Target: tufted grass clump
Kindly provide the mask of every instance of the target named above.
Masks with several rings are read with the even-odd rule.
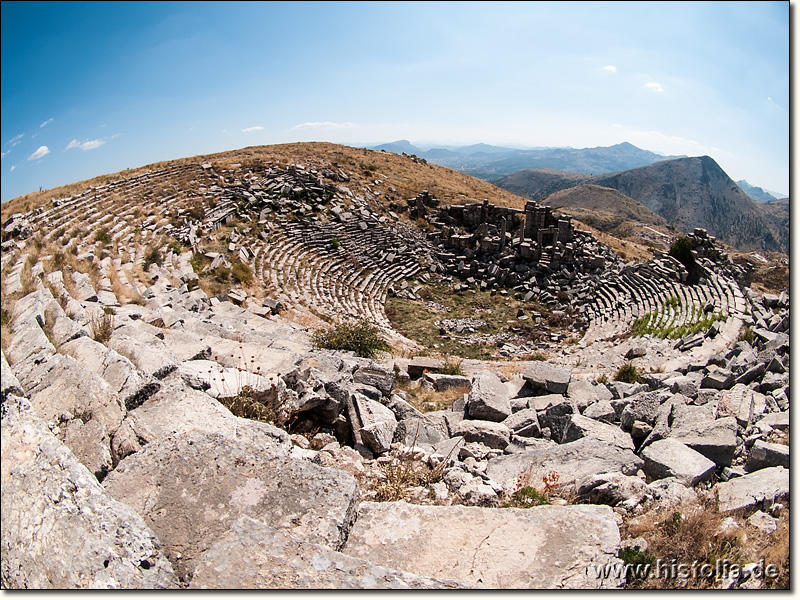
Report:
[[[374,358],[381,352],[390,352],[391,348],[383,338],[378,327],[365,320],[354,323],[340,323],[326,329],[317,330],[312,337],[312,343],[315,348],[350,351],[363,358]]]
[[[615,381],[626,383],[640,383],[644,381],[638,368],[630,362],[627,362],[619,368],[615,376]]]
[[[243,285],[247,285],[253,282],[253,275],[252,270],[248,264],[244,263],[236,263],[231,270],[231,275],[236,282]]]

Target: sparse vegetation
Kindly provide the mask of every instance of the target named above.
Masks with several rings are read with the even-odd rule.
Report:
[[[104,312],[94,316],[91,319],[91,327],[93,335],[93,339],[101,343],[105,343],[109,341],[113,333],[114,323],[113,314],[104,311]]]
[[[237,284],[248,285],[252,283],[254,278],[253,277],[252,269],[245,263],[236,263],[231,270],[231,276]]]
[[[379,329],[367,321],[363,320],[356,323],[343,322],[326,329],[317,330],[312,337],[313,347],[335,350],[353,351],[357,356],[365,358],[375,358],[380,352],[388,352],[392,349],[382,336]]]
[[[619,368],[615,376],[615,381],[626,383],[639,383],[643,382],[643,378],[638,368],[630,362],[627,362]]]

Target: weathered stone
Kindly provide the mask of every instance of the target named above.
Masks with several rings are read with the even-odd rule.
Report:
[[[777,529],[777,523],[776,519],[760,510],[757,511],[746,520],[748,524],[765,533],[768,534],[774,533]]]
[[[582,414],[586,417],[601,421],[610,423],[616,420],[616,412],[611,404],[611,402],[607,400],[601,400],[586,407]]]
[[[575,492],[581,499],[593,504],[606,504],[612,506],[633,500],[639,500],[647,493],[647,484],[640,478],[616,472],[589,475],[576,483]]]
[[[471,381],[468,377],[457,375],[451,375],[435,373],[425,373],[424,377],[425,381],[430,383],[436,392],[442,392],[454,389],[461,389],[466,392],[470,389]]]
[[[659,507],[666,508],[697,500],[697,495],[693,488],[687,487],[675,477],[668,477],[656,480],[647,485],[648,495],[652,497]]]
[[[551,432],[551,438],[557,442],[561,442],[570,422],[571,416],[578,413],[578,409],[572,401],[564,400],[556,404],[551,405],[543,411],[539,413],[539,423],[542,428],[548,428]]]
[[[592,383],[588,381],[572,379],[569,383],[566,394],[569,399],[573,401],[580,410],[584,410],[589,406],[595,403],[603,401],[609,402],[613,396],[606,386]]]
[[[443,441],[446,437],[445,432],[423,416],[421,417],[407,419],[399,422],[394,432],[393,442],[398,442],[410,447],[417,446],[433,446]]]
[[[191,589],[409,589],[446,589],[472,587],[465,584],[406,573],[374,565],[366,560],[350,556],[321,545],[297,540],[286,533],[247,516],[240,516],[222,537],[213,544],[199,559],[190,585]]]
[[[644,470],[650,478],[657,479],[675,477],[683,484],[690,487],[711,477],[715,470],[716,466],[712,461],[685,445],[673,439],[666,439],[656,441],[646,447],[641,454],[645,461]]]
[[[528,397],[528,407],[535,410],[540,411],[546,410],[549,407],[563,402],[567,399],[563,395],[559,394],[545,394],[547,395]]]
[[[6,359],[4,352],[0,352],[0,363],[1,367],[0,376],[0,385],[2,385],[1,396],[3,401],[10,393],[21,397],[24,393],[20,384]]]
[[[226,532],[239,515],[247,515],[287,532],[298,539],[338,549],[344,541],[355,516],[359,493],[357,482],[346,472],[319,467],[306,461],[267,455],[247,445],[219,435],[194,431],[186,434],[163,438],[149,444],[140,451],[122,460],[117,467],[104,481],[104,487],[116,499],[130,506],[143,517],[158,535],[180,578],[184,580],[193,572],[198,557]]]
[[[132,326],[125,325],[116,329],[106,345],[110,348],[129,359],[133,364],[147,375],[156,379],[160,379],[177,369],[180,360],[162,340]]]
[[[452,433],[453,437],[460,436],[464,438],[466,442],[480,442],[491,448],[503,449],[509,444],[511,431],[503,424],[490,421],[476,420],[461,420]]]
[[[389,450],[394,439],[395,432],[397,428],[397,422],[393,420],[385,420],[381,421],[374,421],[365,426],[361,427],[360,432],[363,444],[376,454],[382,454]]]
[[[436,372],[445,366],[445,362],[440,359],[435,359],[427,357],[414,357],[408,365],[407,372],[411,378],[416,379],[422,376],[424,372]]]
[[[574,441],[583,437],[591,437],[618,447],[634,450],[634,446],[633,441],[630,435],[619,428],[613,425],[594,420],[579,414],[571,414],[561,442],[566,443]]]
[[[44,422],[38,418],[27,400],[9,394],[4,403],[2,425],[2,579],[4,589],[122,588],[133,589],[178,587],[172,567],[163,554],[160,543],[153,532],[132,508],[113,499],[64,444],[53,436]]]
[[[624,408],[620,416],[620,423],[623,430],[630,430],[634,421],[643,421],[651,425],[654,424],[660,408],[662,400],[662,395],[658,392],[645,392],[633,396],[630,403]]]
[[[745,467],[749,471],[756,471],[764,468],[782,466],[788,469],[790,465],[790,449],[788,445],[782,444],[769,443],[762,440],[756,440],[750,451]]]
[[[566,394],[571,377],[571,371],[567,369],[542,361],[532,361],[524,372],[523,376],[531,385],[535,389],[549,393],[562,394]]]
[[[711,460],[719,466],[729,466],[733,460],[737,445],[736,438],[738,428],[736,421],[733,417],[726,417],[721,419],[711,420],[698,420],[694,422],[684,421],[678,426],[673,426],[669,433],[669,438],[679,441]]]
[[[135,433],[135,437],[146,444],[168,436],[187,433],[195,430],[218,434],[243,443],[263,454],[286,456],[290,450],[289,434],[273,425],[235,416],[222,404],[205,393],[184,386],[179,379],[164,381],[162,388],[139,407],[129,413],[126,421]]]
[[[513,414],[504,420],[502,424],[509,428],[513,434],[525,437],[539,437],[541,433],[536,410],[527,408]]]
[[[497,375],[488,371],[483,371],[474,378],[466,403],[466,409],[468,416],[472,419],[500,422],[511,415],[511,406],[508,391]]]
[[[493,480],[498,482],[508,491],[513,491],[521,475],[535,486],[541,485],[543,475],[555,471],[559,476],[558,485],[571,486],[577,480],[596,473],[620,472],[627,475],[634,475],[643,465],[643,461],[630,450],[617,447],[593,438],[586,437],[564,444],[542,444],[528,448],[524,451],[490,459],[487,465],[486,474]]]
[[[355,383],[369,385],[379,390],[385,398],[389,397],[394,386],[396,377],[392,369],[383,367],[377,363],[373,363],[360,367],[353,373],[353,379]]]
[[[715,368],[708,373],[703,379],[700,387],[722,390],[730,389],[734,385],[735,379],[732,373],[726,369]]]
[[[526,509],[493,509],[458,506],[421,506],[402,503],[363,503],[359,511],[359,517],[343,549],[345,553],[386,567],[433,577],[457,580],[494,589],[569,589],[617,587],[622,583],[620,579],[598,577],[592,568],[618,562],[619,532],[610,507],[601,506],[543,506]]]
[[[715,488],[720,506],[720,511],[727,512],[743,509],[761,507],[767,508],[774,502],[789,496],[790,486],[789,470],[780,466],[757,470],[758,471],[717,484]]]

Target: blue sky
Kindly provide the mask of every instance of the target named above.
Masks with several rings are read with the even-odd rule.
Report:
[[[2,199],[158,161],[264,144],[313,140],[369,146],[402,139],[418,143],[594,147],[626,142],[661,154],[711,155],[730,176],[776,192],[789,193],[789,2],[270,2],[2,2],[2,86]]]

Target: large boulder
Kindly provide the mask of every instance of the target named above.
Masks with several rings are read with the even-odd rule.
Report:
[[[25,589],[114,588],[133,589],[177,587],[177,580],[155,534],[132,508],[113,499],[61,441],[54,437],[44,422],[39,419],[27,399],[9,395],[3,405],[2,432],[2,566],[0,570],[5,589]]]
[[[673,426],[670,430],[668,438],[678,441],[698,452],[719,466],[731,466],[737,446],[737,423],[735,417],[726,417],[721,419],[709,420],[699,420],[695,422],[689,422],[685,420],[678,426]]]
[[[323,545],[302,541],[264,523],[243,515],[236,520],[228,531],[198,559],[190,589],[300,589],[305,590],[330,589],[445,589],[472,587],[465,584],[407,573],[375,565],[367,560],[346,555]]]
[[[217,434],[193,431],[182,435],[170,436],[150,443],[140,451],[125,458],[104,481],[104,486],[111,496],[135,509],[158,535],[179,577],[184,580],[193,572],[198,557],[226,532],[239,516],[248,515],[273,527],[285,530],[295,538],[337,549],[341,547],[356,515],[359,489],[355,479],[345,472],[321,467],[306,461],[270,455],[248,445]]]
[[[469,418],[488,421],[500,422],[510,416],[512,412],[508,389],[502,382],[498,376],[488,371],[483,371],[474,378],[466,403],[466,411]]]
[[[594,420],[578,414],[571,414],[561,442],[566,443],[585,437],[591,437],[619,447],[634,450],[634,444],[630,435],[619,428],[613,425]]]
[[[511,430],[512,434],[524,437],[540,437],[541,432],[536,410],[531,408],[527,408],[514,413],[501,423]]]
[[[619,531],[612,510],[606,506],[542,506],[525,509],[502,509],[459,506],[423,506],[400,503],[365,503],[360,507],[358,519],[343,549],[345,553],[390,568],[438,578],[451,579],[494,589],[574,589],[619,587],[622,582],[618,577],[599,578],[594,569],[620,562],[616,557],[620,542]]]
[[[745,468],[749,471],[754,471],[765,468],[771,467],[782,466],[788,469],[790,465],[789,445],[783,444],[769,443],[762,440],[756,440],[749,453]]]

